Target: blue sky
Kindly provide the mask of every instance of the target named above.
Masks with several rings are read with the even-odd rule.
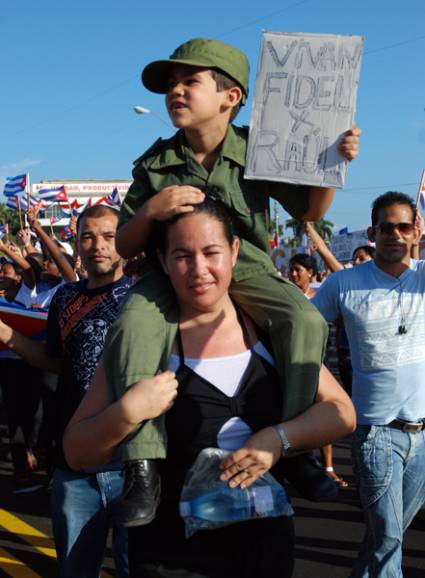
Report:
[[[339,191],[327,216],[339,228],[347,225],[352,231],[368,225],[371,201],[390,188],[416,196],[422,171],[425,167],[425,77],[423,70],[425,51],[425,2],[421,0],[361,0],[345,3],[334,0],[271,0],[259,3],[243,0],[204,2],[191,0],[146,2],[134,0],[15,0],[1,5],[0,67],[3,84],[0,112],[0,182],[5,176],[28,172],[33,182],[43,179],[90,178],[131,178],[132,163],[156,138],[170,136],[173,132],[156,115],[138,116],[132,110],[133,105],[145,106],[164,118],[166,114],[162,97],[147,92],[140,83],[140,70],[151,60],[166,57],[184,40],[199,36],[217,38],[236,45],[246,52],[251,64],[251,97],[238,118],[239,124],[248,124],[262,29],[276,31],[364,35],[365,43],[357,104],[357,125],[363,129],[360,157],[350,166],[344,190]]]

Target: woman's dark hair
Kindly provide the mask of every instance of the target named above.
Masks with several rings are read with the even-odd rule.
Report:
[[[374,259],[376,254],[376,250],[373,246],[367,245],[357,247],[353,252],[352,257],[353,261],[354,260],[356,253],[361,250],[363,251],[371,257],[371,259]]]
[[[40,253],[30,253],[26,258],[26,260],[30,265],[34,273],[35,277],[36,283],[40,282],[40,278],[42,271],[44,259],[44,256]]]
[[[228,210],[225,204],[221,200],[207,193],[205,199],[202,203],[193,205],[193,212],[180,214],[166,221],[161,222],[157,222],[155,233],[155,246],[164,257],[168,248],[168,233],[170,228],[178,221],[183,218],[196,214],[205,214],[215,219],[222,224],[224,235],[230,246],[233,244],[234,239],[233,224]]]
[[[63,254],[64,258],[68,261],[69,265],[74,269],[75,269],[75,260],[73,256],[68,254],[69,253],[63,252]]]
[[[300,253],[295,255],[290,259],[289,263],[289,267],[294,264],[297,264],[302,266],[306,269],[313,271],[313,274],[317,274],[318,269],[317,262],[315,258],[305,253]]]
[[[394,191],[390,191],[376,198],[372,205],[371,221],[374,228],[377,225],[379,216],[379,212],[381,209],[389,207],[397,204],[400,205],[404,205],[409,206],[412,212],[413,221],[415,220],[416,212],[416,207],[414,202],[412,198],[404,193]]]

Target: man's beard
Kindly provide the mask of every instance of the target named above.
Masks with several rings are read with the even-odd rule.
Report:
[[[92,276],[97,278],[110,275],[114,273],[120,265],[122,261],[121,259],[117,259],[116,261],[111,262],[109,267],[104,269],[93,268],[93,270],[90,266],[88,269],[86,266],[86,271]]]
[[[397,250],[393,250],[391,247],[383,248],[379,252],[379,257],[384,261],[388,263],[396,263],[400,262],[404,259],[408,252],[408,247],[405,245],[401,245]]]

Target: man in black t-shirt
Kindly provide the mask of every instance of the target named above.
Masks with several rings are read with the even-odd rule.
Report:
[[[132,281],[123,275],[122,262],[115,248],[115,235],[119,214],[109,207],[97,205],[88,209],[79,217],[77,233],[78,252],[88,275],[86,280],[66,284],[55,294],[50,308],[47,327],[47,343],[43,344],[31,341],[0,321],[0,340],[33,365],[55,372],[59,375],[56,397],[56,413],[55,420],[57,456],[52,488],[52,509],[53,527],[61,578],[90,578],[99,574],[104,554],[109,526],[113,527],[113,548],[117,577],[128,577],[126,529],[115,524],[115,516],[123,485],[122,465],[118,457],[99,470],[85,473],[72,471],[66,464],[62,450],[62,439],[65,428],[88,388],[102,352],[107,331],[117,316],[123,300]]]

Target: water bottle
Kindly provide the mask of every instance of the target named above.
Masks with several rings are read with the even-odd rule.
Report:
[[[256,485],[243,489],[239,487],[231,489],[224,481],[222,487],[191,498],[189,501],[180,501],[180,513],[183,518],[194,518],[214,522],[235,522],[244,520],[284,515],[287,507],[286,493],[280,484],[266,485]]]

